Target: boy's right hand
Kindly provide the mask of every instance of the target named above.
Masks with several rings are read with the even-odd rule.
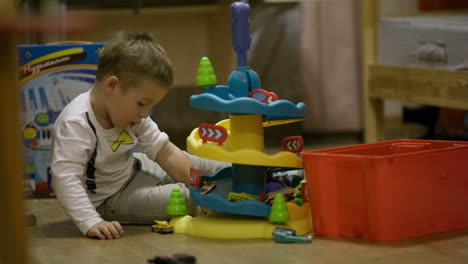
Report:
[[[96,224],[89,229],[87,233],[87,237],[92,237],[90,238],[96,237],[100,239],[115,239],[120,238],[121,234],[123,234],[123,229],[119,222],[115,221],[110,222],[106,221],[103,221]]]

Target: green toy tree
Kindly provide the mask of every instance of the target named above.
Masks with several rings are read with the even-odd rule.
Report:
[[[294,201],[297,205],[302,206],[303,204],[302,190],[302,186],[306,183],[306,180],[303,180],[299,183],[298,188],[296,193],[296,197]]]
[[[210,61],[207,57],[202,57],[204,58],[201,58],[197,74],[196,85],[201,85],[205,88],[209,88],[211,86],[209,85],[214,85],[217,83],[217,79],[214,70]]]
[[[187,214],[187,211],[184,199],[181,192],[179,188],[174,188],[171,193],[170,197],[166,211],[168,215],[173,216],[182,216]]]
[[[277,193],[273,201],[269,217],[269,221],[273,223],[277,223],[280,224],[284,223],[289,220],[289,214],[284,196],[280,193]]]

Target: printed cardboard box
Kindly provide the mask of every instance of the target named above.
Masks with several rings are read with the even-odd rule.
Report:
[[[21,45],[17,47],[19,68],[18,76],[20,88],[22,137],[24,145],[24,158],[25,166],[24,189],[29,196],[40,197],[54,196],[51,184],[50,163],[54,121],[66,105],[78,95],[92,88],[94,84],[99,52],[104,43],[94,43],[92,44],[67,44],[45,45]]]

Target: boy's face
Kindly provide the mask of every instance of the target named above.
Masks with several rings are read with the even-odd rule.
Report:
[[[138,84],[133,87],[126,87],[127,91],[123,93],[121,85],[125,85],[121,82],[113,90],[108,107],[109,116],[114,127],[123,128],[129,126],[133,126],[141,122],[142,119],[147,118],[153,106],[157,103],[167,94],[168,88],[164,86],[154,79],[149,77],[141,77]]]

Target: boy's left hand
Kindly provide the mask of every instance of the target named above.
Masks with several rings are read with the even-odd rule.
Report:
[[[106,221],[103,221],[98,223],[93,226],[88,230],[87,235],[89,237],[96,237],[103,240],[108,239],[115,239],[120,238],[121,234],[123,234],[123,229],[119,222],[115,221],[110,222]]]

